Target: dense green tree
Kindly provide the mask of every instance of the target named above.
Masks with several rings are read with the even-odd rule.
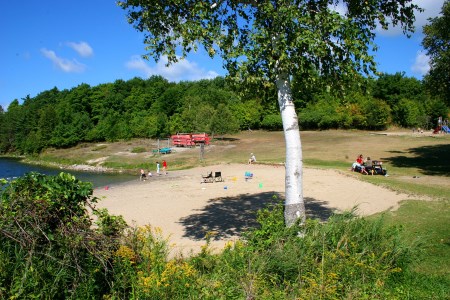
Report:
[[[166,114],[157,114],[155,120],[155,124],[156,130],[154,134],[153,135],[154,137],[163,138],[164,138],[170,135],[169,126],[169,120]]]
[[[186,124],[183,120],[183,118],[181,114],[179,113],[175,113],[175,114],[171,116],[169,120],[169,125],[168,123],[170,133],[175,134],[173,133],[192,132],[194,131],[189,127],[189,124]]]
[[[384,73],[379,76],[374,85],[372,93],[373,96],[388,103],[391,107],[395,107],[401,99],[405,99],[414,100],[419,99],[424,92],[421,82],[415,78],[411,77],[405,77],[405,73],[398,72],[394,74],[390,74]]]
[[[365,128],[375,130],[382,130],[386,129],[390,121],[390,109],[389,105],[385,102],[381,100],[372,98],[373,97],[369,97],[363,102],[362,109],[363,109]]]
[[[215,110],[211,105],[207,104],[198,107],[196,113],[196,117],[194,120],[193,127],[193,131],[196,132],[211,132],[211,126],[212,118],[215,114]]]
[[[392,113],[395,120],[397,120],[397,124],[403,127],[408,128],[414,128],[419,127],[423,128],[425,124],[423,124],[424,116],[425,114],[423,106],[418,102],[403,98],[399,101],[397,105],[393,107],[393,111]]]
[[[435,95],[439,95],[445,102],[450,107],[450,23],[450,1],[446,0],[443,5],[440,16],[431,19],[429,24],[424,26],[423,30],[425,35],[422,44],[426,50],[430,60],[431,69],[425,79],[431,93]]]
[[[4,128],[6,127],[5,120],[5,113],[1,105],[0,106],[0,128],[2,128],[2,130],[0,132],[0,153],[2,153],[6,152],[6,132],[4,132]]]
[[[148,79],[146,81],[146,94],[149,95],[149,100],[150,102],[148,107],[152,107],[151,106],[164,92],[170,85],[168,81],[164,78],[161,76],[157,76],[153,75]]]
[[[57,124],[56,112],[53,106],[46,106],[40,111],[37,131],[38,133],[38,140],[42,147],[43,148],[47,147],[52,136],[53,131]]]
[[[182,123],[175,126],[175,122],[174,124],[175,128],[177,129],[172,132],[192,132],[198,130],[196,129],[199,117],[197,109],[207,104],[202,103],[201,95],[197,95],[191,96],[189,95],[183,98],[183,106],[180,111],[181,111],[180,116],[180,120]]]
[[[239,122],[240,128],[245,130],[254,128],[258,128],[260,127],[262,111],[263,109],[259,99],[254,99],[243,102],[236,102],[231,105],[230,108],[235,116]]]
[[[156,99],[151,108],[154,113],[160,113],[168,115],[174,114],[180,106],[181,99],[183,94],[183,91],[180,85],[172,84]]]
[[[239,123],[225,104],[221,103],[218,106],[211,120],[211,124],[210,129],[213,133],[218,135],[222,135],[226,133],[236,133],[239,129]]]
[[[69,102],[71,107],[74,112],[85,112],[89,114],[90,114],[92,110],[91,106],[90,97],[92,93],[92,91],[91,87],[87,84],[81,84],[76,87],[71,89],[69,93],[65,96],[65,101]]]
[[[0,136],[2,139],[1,145],[2,147],[2,151],[7,152],[12,152],[18,150],[18,145],[20,141],[17,135],[17,130],[21,125],[23,118],[22,108],[19,104],[19,101],[16,99],[10,103],[8,107],[7,112],[4,116],[3,121],[3,126],[0,132]]]
[[[445,103],[439,99],[431,99],[425,103],[425,108],[429,117],[427,129],[428,128],[430,127],[434,129],[438,126],[438,118],[441,117],[445,118],[445,116],[447,116],[449,110]]]

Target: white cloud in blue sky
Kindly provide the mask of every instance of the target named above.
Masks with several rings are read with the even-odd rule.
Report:
[[[422,27],[428,23],[428,18],[437,16],[440,12],[444,2],[444,0],[412,0],[412,3],[419,6],[421,8],[425,10],[421,13],[415,12],[416,19],[414,23],[415,31],[421,33],[422,31]],[[377,33],[387,36],[396,36],[404,34],[403,33],[401,28],[398,24],[395,28],[391,24],[387,30],[382,29],[381,26],[378,26]],[[333,6],[330,7],[342,15],[345,15],[347,11],[346,5],[341,2],[338,2]]]
[[[74,59],[71,60],[60,57],[53,51],[45,48],[41,48],[41,53],[52,62],[55,67],[60,70],[67,73],[73,73],[73,72],[77,73],[84,72],[87,66],[81,63],[80,63]]]
[[[440,13],[444,0],[413,0],[412,3],[417,5],[425,11],[418,13],[416,11],[415,15],[416,19],[414,23],[415,28],[415,32],[422,33],[423,26],[427,24],[430,17],[435,17]],[[376,30],[380,35],[395,36],[401,35],[403,34],[402,30],[400,26],[393,27],[389,26],[388,30],[384,30],[380,27]]]
[[[66,43],[67,45],[68,46],[74,50],[82,57],[89,57],[93,55],[93,50],[91,46],[87,43],[83,41],[82,41],[78,43],[74,42],[68,42]]]
[[[416,74],[422,75],[422,76],[426,74],[430,69],[430,63],[429,65],[430,60],[428,56],[422,51],[418,51],[416,57],[415,61],[412,67],[411,66],[411,71]]]
[[[177,82],[183,80],[189,80],[211,79],[220,75],[216,72],[211,70],[205,70],[204,68],[200,68],[197,63],[183,58],[176,63],[166,67],[168,61],[167,56],[162,56],[158,62],[156,63],[154,67],[150,66],[146,61],[137,55],[130,58],[130,60],[126,62],[126,67],[131,70],[137,70],[147,77],[154,75],[160,75],[171,81]]]

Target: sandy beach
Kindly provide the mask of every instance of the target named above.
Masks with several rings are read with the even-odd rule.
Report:
[[[94,190],[94,196],[102,198],[97,207],[107,208],[111,214],[122,215],[128,224],[140,226],[149,224],[162,229],[164,235],[169,237],[174,252],[186,255],[192,252],[196,253],[205,242],[205,233],[213,232],[212,248],[221,249],[226,242],[237,239],[242,231],[255,224],[255,212],[270,202],[274,201],[274,197],[283,198],[284,190],[284,166],[235,164],[226,164],[179,171],[169,171],[168,175],[153,176],[142,182],[136,175],[136,181]],[[303,173],[304,196],[308,217],[325,219],[335,211],[349,210],[357,205],[359,215],[368,215],[383,211],[396,209],[402,200],[407,200],[409,196],[361,181],[356,177],[336,171],[304,168]],[[212,172],[222,172],[223,182],[202,183],[202,175]],[[245,179],[245,172],[253,173],[253,179]]]

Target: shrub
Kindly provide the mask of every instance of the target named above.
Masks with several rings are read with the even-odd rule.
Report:
[[[142,153],[148,151],[143,147],[134,147],[131,151],[131,153]]]
[[[281,115],[277,114],[273,114],[269,115],[266,115],[263,119],[261,123],[261,128],[268,130],[273,130],[273,131],[277,130],[281,130],[283,126],[282,123]]]
[[[0,266],[1,298],[34,299],[98,298],[108,291],[111,271],[110,255],[117,246],[116,238],[124,227],[124,222],[118,218],[106,221],[104,219],[107,215],[106,210],[98,215],[100,226],[94,230],[91,218],[86,208],[92,206],[98,200],[92,197],[92,185],[75,179],[71,174],[63,173],[53,177],[35,173],[29,173],[3,187],[0,196]]]
[[[391,115],[391,110],[388,104],[384,101],[371,98],[367,98],[362,104],[363,109],[365,118],[365,129],[378,130],[385,130],[389,124],[391,120],[390,121]]]
[[[398,103],[393,109],[393,118],[395,123],[401,126],[406,128],[413,127],[423,127],[423,120],[425,116],[423,110],[422,105],[416,101],[411,100],[407,99],[401,99]]]
[[[110,297],[121,299],[193,299],[198,298],[200,294],[200,290],[197,279],[198,272],[190,262],[186,260],[176,258],[172,259],[168,259],[169,251],[168,240],[162,236],[161,229],[152,227],[148,225],[142,227],[130,229],[124,237],[122,244],[118,250],[114,253],[114,282]]]
[[[275,215],[268,217],[268,211],[264,210],[260,213],[262,224],[247,236],[248,244],[252,249],[251,258],[253,270],[257,270],[258,278],[262,282],[261,289],[253,292],[260,296],[269,292],[284,291],[284,297],[289,298],[314,299],[332,299],[353,298],[364,299],[389,297],[393,292],[386,288],[385,284],[394,277],[405,271],[412,257],[411,250],[400,242],[399,234],[400,229],[396,227],[385,228],[382,217],[374,220],[357,217],[351,212],[332,216],[325,224],[315,220],[308,220],[304,226],[293,226],[289,228],[283,228],[276,220],[283,220],[282,208],[274,207],[271,211]]]

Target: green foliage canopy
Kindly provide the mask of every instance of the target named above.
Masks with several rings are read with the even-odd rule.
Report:
[[[446,0],[443,5],[440,16],[431,19],[428,25],[424,26],[423,30],[425,35],[422,44],[427,51],[427,55],[429,55],[431,60],[431,69],[429,73],[425,78],[430,90],[432,94],[440,95],[448,106],[450,106],[450,25],[450,1]]]
[[[144,58],[154,57],[157,61],[164,55],[170,64],[182,59],[202,45],[211,57],[220,55],[231,78],[251,84],[259,81],[268,80],[273,83],[279,72],[298,75],[310,73],[310,69],[317,70],[332,83],[341,78],[353,79],[358,72],[370,73],[375,70],[375,62],[369,52],[371,45],[373,50],[377,49],[372,43],[375,36],[373,31],[379,23],[385,29],[391,21],[394,25],[401,24],[405,32],[413,31],[414,11],[420,9],[409,0],[392,0],[342,1],[348,8],[344,16],[329,8],[339,2],[334,0],[314,1],[211,1],[196,1],[174,0],[161,2],[157,6],[153,1],[143,0],[128,0],[117,2],[127,13],[129,22],[139,31],[144,33],[147,53]]]

